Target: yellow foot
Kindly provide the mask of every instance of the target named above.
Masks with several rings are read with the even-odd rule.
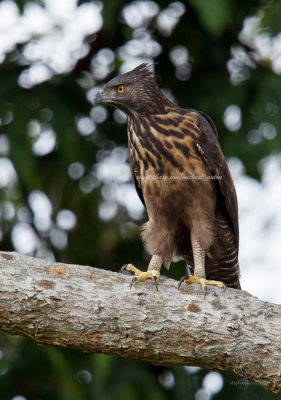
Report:
[[[189,275],[191,274],[186,274],[179,280],[178,290],[183,282],[189,284],[195,283],[199,283],[200,284],[202,288],[202,292],[204,293],[204,298],[206,297],[207,291],[207,285],[211,285],[216,286],[225,290],[222,291],[224,291],[226,290],[226,286],[223,282],[211,280],[207,280],[204,278],[199,278],[195,276]]]
[[[145,272],[143,272],[135,267],[131,264],[127,264],[122,266],[120,272],[125,274],[127,270],[128,271],[134,273],[135,275],[132,280],[130,286],[131,289],[135,282],[136,283],[147,280],[148,279],[152,279],[155,286],[158,291],[158,285],[160,277],[160,272],[157,270],[149,270]]]

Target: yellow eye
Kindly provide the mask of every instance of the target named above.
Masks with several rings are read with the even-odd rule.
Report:
[[[118,93],[123,93],[124,89],[124,86],[122,85],[120,86],[118,86],[117,89]]]

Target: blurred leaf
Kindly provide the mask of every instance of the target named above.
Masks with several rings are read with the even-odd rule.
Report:
[[[212,0],[208,1],[200,0],[191,0],[190,2],[197,12],[200,19],[204,27],[211,35],[218,36],[223,35],[226,27],[229,24],[231,16],[231,3],[223,0]]]

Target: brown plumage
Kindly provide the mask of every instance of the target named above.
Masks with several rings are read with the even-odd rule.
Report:
[[[147,64],[141,64],[137,68],[110,81],[96,96],[96,103],[110,104],[119,108],[127,115],[128,123],[129,159],[133,178],[137,192],[147,211],[149,220],[142,228],[142,236],[146,250],[153,256],[148,269],[153,274],[142,273],[129,264],[126,268],[136,273],[135,282],[153,277],[155,284],[159,277],[155,272],[160,271],[162,261],[168,269],[171,262],[184,258],[191,268],[191,272],[199,278],[224,282],[227,286],[240,289],[238,257],[239,237],[237,200],[234,185],[228,168],[219,144],[216,129],[211,119],[201,112],[190,109],[181,109],[166,98],[156,85],[151,69]]]

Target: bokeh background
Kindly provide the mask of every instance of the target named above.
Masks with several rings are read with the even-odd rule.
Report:
[[[149,259],[142,246],[139,235],[139,227],[147,218],[132,184],[128,163],[126,118],[120,111],[93,105],[92,98],[105,81],[144,62],[157,62],[155,69],[158,84],[168,97],[182,107],[199,109],[211,116],[218,129],[221,145],[234,178],[238,194],[241,237],[240,258],[242,288],[264,300],[280,303],[281,164],[280,135],[281,112],[281,0],[260,0],[123,1],[119,0],[91,1],[63,0],[5,0],[0,2],[0,248],[38,257],[71,263],[84,264],[116,271],[128,261],[144,269]],[[39,346],[29,340],[0,333],[0,399],[4,400],[169,399],[272,399],[278,397],[245,380],[239,380],[233,376],[191,367],[164,368],[126,359],[102,355],[88,355],[75,351]],[[179,262],[163,273],[176,279],[183,275],[185,266]],[[246,357],[252,362],[250,353]]]

